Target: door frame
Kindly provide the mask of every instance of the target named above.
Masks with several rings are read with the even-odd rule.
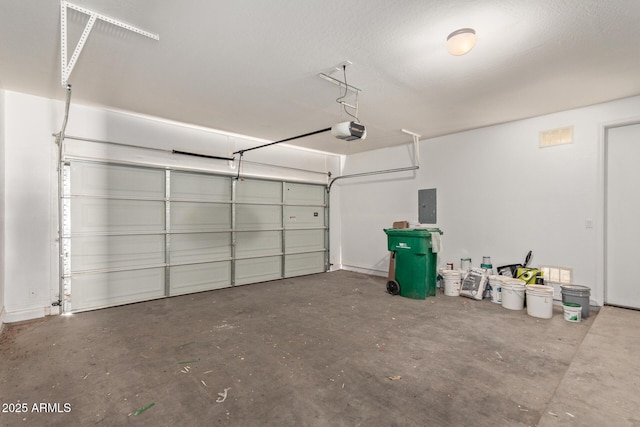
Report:
[[[592,297],[600,305],[607,305],[607,292],[608,288],[607,279],[607,181],[609,134],[610,129],[640,124],[640,116],[609,122],[600,125],[598,145],[598,195],[597,224],[602,225],[596,228],[597,234],[597,254],[596,276],[597,282],[602,284],[599,290]]]

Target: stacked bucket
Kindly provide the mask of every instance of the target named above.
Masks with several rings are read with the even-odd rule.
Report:
[[[526,308],[529,316],[548,319],[553,316],[553,300],[554,292],[553,287],[549,286],[534,284],[530,284],[520,279],[497,275],[490,275],[489,281],[492,291],[492,302],[501,304],[505,308],[513,310],[523,310],[525,305],[525,296],[527,301]]]
[[[488,283],[491,290],[491,301],[511,310],[524,310],[526,297],[527,314],[533,317],[548,319],[553,317],[553,306],[554,288],[550,286],[535,284],[535,276],[528,281],[501,275],[488,275]],[[589,310],[590,288],[586,286],[569,284],[561,285],[564,319],[571,322],[578,322],[589,317]],[[448,296],[459,296],[463,277],[465,272],[460,270],[446,269],[441,271],[444,282],[444,293]],[[485,270],[490,271],[492,269],[485,268]],[[468,259],[463,259],[463,264]]]
[[[589,310],[590,288],[586,286],[578,285],[568,284],[566,285],[561,285],[564,317],[566,321],[574,322],[578,322],[589,317]]]

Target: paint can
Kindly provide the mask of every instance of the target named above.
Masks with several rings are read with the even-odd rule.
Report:
[[[562,301],[563,303],[568,302],[576,303],[582,306],[581,318],[585,319],[589,317],[589,312],[590,288],[586,286],[570,284],[561,285]]]
[[[502,284],[502,307],[513,310],[521,310],[524,308],[525,292],[526,286],[522,280],[509,278],[504,278]]]
[[[489,282],[491,289],[491,302],[501,304],[502,302],[502,280],[503,276],[495,275],[488,276]]]
[[[582,309],[581,305],[576,303],[570,302],[564,302],[563,305],[564,320],[571,322],[581,322],[581,315]]]
[[[460,291],[462,279],[462,272],[458,270],[443,270],[442,274],[444,281],[444,291],[445,295],[450,296],[460,296]]]
[[[553,300],[554,290],[552,286],[537,285],[534,284],[526,286],[527,314],[533,317],[548,319],[552,318],[553,312]]]

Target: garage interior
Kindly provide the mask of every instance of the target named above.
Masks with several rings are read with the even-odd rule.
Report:
[[[640,29],[638,1],[448,1],[279,3],[252,2],[30,1],[0,3],[0,397],[2,425],[127,424],[346,426],[359,425],[540,425],[638,425],[640,295],[635,284],[640,198],[632,188],[640,177],[635,162],[640,152]],[[405,276],[388,270],[396,255],[384,231],[399,222],[431,233],[428,246],[438,263],[426,272],[435,279],[449,268],[484,268],[484,276],[533,254],[528,266],[543,272],[554,299],[545,302],[551,318],[531,315],[532,299],[518,310],[498,303],[490,292],[475,298],[447,295],[443,279],[426,299],[407,297]],[[562,287],[568,285],[586,286],[589,316],[576,322],[567,317]],[[389,280],[400,280],[400,295],[389,295]]]

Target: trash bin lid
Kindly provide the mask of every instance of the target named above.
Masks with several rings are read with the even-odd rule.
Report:
[[[417,237],[425,237],[430,236],[431,233],[435,232],[443,234],[439,228],[426,228],[412,229],[383,229],[385,233],[389,236],[394,236]]]

